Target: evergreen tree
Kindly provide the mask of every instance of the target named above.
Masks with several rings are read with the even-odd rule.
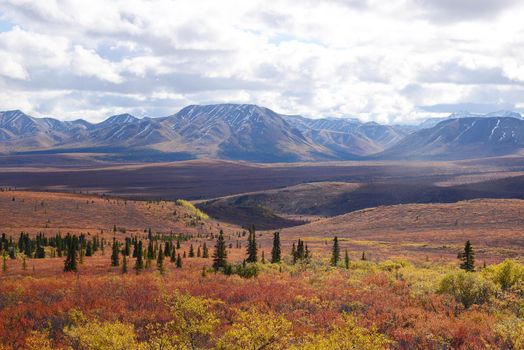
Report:
[[[348,269],[349,269],[349,264],[350,262],[348,252],[349,251],[345,250],[345,258],[344,260],[345,264],[345,268]]]
[[[174,248],[173,248],[170,255],[170,261],[171,263],[175,263],[176,261],[176,252]]]
[[[294,264],[297,262],[297,258],[295,242],[293,242],[292,247],[291,253],[293,265]]]
[[[176,261],[176,268],[182,268],[182,258],[180,254],[181,253],[178,253]]]
[[[153,260],[155,257],[153,244],[152,240],[149,240],[148,248],[147,253],[147,259],[149,260]]]
[[[124,249],[122,254],[125,256],[129,256],[130,254],[130,250],[131,242],[130,238],[126,237],[125,242]]]
[[[125,274],[128,272],[127,263],[127,256],[125,255],[123,256],[122,269],[122,273]]]
[[[339,238],[335,236],[333,240],[333,244],[331,261],[331,265],[333,266],[337,266],[340,259],[340,249],[338,239]]]
[[[176,249],[179,250],[181,247],[180,243],[180,239],[177,239]]]
[[[45,258],[45,252],[44,248],[41,244],[39,240],[37,240],[37,245],[35,254],[35,258],[36,258],[40,259]]]
[[[273,241],[273,246],[272,250],[271,263],[279,263],[281,260],[281,248],[280,241],[279,232],[275,232],[274,234]]]
[[[117,239],[113,239],[112,249],[111,262],[111,266],[119,266],[120,262],[119,261],[119,243],[115,240]]]
[[[7,272],[8,267],[7,264],[7,252],[8,251],[4,250],[2,252],[2,270],[4,273]]]
[[[207,259],[208,257],[209,259],[209,254],[207,246],[205,242],[203,244],[203,253],[202,257]]]
[[[67,246],[67,254],[66,258],[64,262],[64,271],[67,272],[71,271],[76,272],[77,270],[77,255],[78,243],[78,239],[76,236],[72,236],[71,238],[70,236],[69,242]]]
[[[362,252],[361,259],[362,261],[366,261],[367,259],[365,252]]]
[[[89,257],[93,255],[93,245],[90,240],[89,242],[88,240],[86,247],[86,251],[85,255]]]
[[[137,244],[137,248],[136,252],[137,252],[134,269],[135,269],[137,274],[141,273],[140,272],[144,267],[143,258],[143,254],[142,241],[139,241]]]
[[[474,263],[475,263],[475,257],[474,251],[471,244],[469,240],[465,243],[464,251],[460,254],[459,258],[460,258],[462,262],[460,266],[460,268],[470,272],[474,271],[475,269]]]
[[[215,246],[215,250],[213,256],[213,267],[216,271],[217,270],[221,268],[225,268],[227,264],[227,254],[226,245],[223,232],[221,229]]]
[[[201,257],[201,253],[200,244],[197,249],[197,257],[201,258],[199,257]]]
[[[265,254],[263,250],[262,252],[261,263],[264,264],[266,263],[265,256]]]
[[[248,241],[247,252],[247,256],[246,261],[249,263],[254,263],[258,261],[257,252],[258,248],[257,247],[256,238],[256,234],[255,230],[254,225],[249,230]]]
[[[158,252],[157,261],[157,270],[161,273],[159,274],[163,275],[165,271],[164,268],[164,253],[161,247],[160,247]]]
[[[305,246],[305,259],[307,263],[309,263],[312,257],[312,255],[309,249],[307,243]]]
[[[195,256],[193,245],[192,243],[190,246],[189,253],[189,257],[191,257],[191,258]]]
[[[138,241],[135,239],[133,243],[133,250],[132,257],[135,258],[137,257],[138,253]]]

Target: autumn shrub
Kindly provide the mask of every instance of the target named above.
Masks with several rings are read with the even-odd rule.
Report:
[[[133,325],[124,323],[117,321],[111,322],[107,321],[101,322],[97,320],[92,320],[88,321],[83,319],[77,320],[70,326],[64,329],[64,333],[69,339],[74,349],[85,350],[128,350],[139,349]]]
[[[520,318],[513,317],[513,318],[506,319],[498,323],[495,327],[495,332],[505,343],[506,348],[511,350],[524,349],[524,319]]]
[[[235,267],[235,273],[241,277],[246,278],[253,278],[257,276],[259,272],[258,264],[254,263],[249,263],[251,264],[240,264]]]
[[[209,219],[209,216],[199,209],[194,206],[191,202],[185,200],[179,199],[177,201],[176,199],[176,204],[185,208],[193,215],[197,217],[197,218],[201,220],[205,220]]]
[[[482,270],[482,275],[497,285],[503,290],[508,290],[513,288],[521,290],[524,290],[524,265],[521,264],[514,260],[508,259],[499,264],[490,265]]]
[[[232,325],[219,340],[217,344],[217,350],[233,350],[256,349],[262,349],[283,350],[289,347],[288,342],[291,336],[291,322],[281,315],[278,315],[270,311],[261,312],[256,308],[251,308],[246,310],[238,310]]]
[[[474,304],[482,304],[490,300],[496,290],[496,286],[481,275],[476,273],[461,270],[449,273],[442,278],[439,285],[438,292],[452,295],[458,302],[462,303],[466,309],[470,307]]]
[[[345,313],[343,316],[343,325],[334,325],[331,330],[327,332],[310,335],[304,339],[298,344],[291,347],[294,350],[346,350],[348,349],[373,350],[387,349],[393,344],[386,336],[378,332],[374,328],[368,329],[357,325],[354,319]]]
[[[177,291],[172,294],[164,296],[164,302],[169,310],[171,318],[168,328],[173,338],[176,338],[178,343],[182,349],[194,349],[208,343],[214,330],[219,323],[219,320],[216,315],[211,309],[221,302],[212,299],[199,297]]]

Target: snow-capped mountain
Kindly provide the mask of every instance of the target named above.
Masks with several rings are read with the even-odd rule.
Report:
[[[449,119],[443,121],[431,128],[423,129],[407,136],[401,141],[377,156],[384,158],[404,159],[409,158],[432,159],[464,159],[468,158],[512,154],[524,150],[524,120],[512,117],[493,117],[483,116]]]
[[[168,117],[139,119],[129,114],[113,115],[101,123],[93,124],[83,120],[63,121],[51,118],[34,118],[18,110],[0,112],[0,153],[13,153],[39,151],[68,152],[120,152],[124,154],[140,153],[149,150],[163,159],[163,154],[183,154],[186,158],[203,157],[264,162],[276,162],[360,159],[377,155],[383,158],[451,158],[513,153],[524,147],[522,125],[524,121],[518,113],[507,111],[494,112],[486,115],[479,115],[463,112],[453,114],[435,126],[414,132],[409,128],[392,125],[383,125],[372,122],[364,123],[352,118],[331,118],[311,119],[298,116],[282,115],[263,107],[245,104],[220,104],[216,105],[191,105]]]

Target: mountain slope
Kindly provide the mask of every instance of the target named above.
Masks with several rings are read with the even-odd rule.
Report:
[[[401,141],[384,152],[377,155],[378,158],[397,159],[413,158],[418,159],[461,159],[518,153],[524,146],[524,120],[508,117],[470,117],[466,118],[451,119],[443,121],[431,128],[421,130],[407,136]]]

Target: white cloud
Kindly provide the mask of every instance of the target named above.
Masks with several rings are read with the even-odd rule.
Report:
[[[92,1],[70,0],[5,0],[0,3],[0,16],[16,26],[0,35],[0,86],[9,90],[0,95],[0,109],[20,102],[19,107],[38,115],[53,114],[60,118],[84,117],[98,120],[105,114],[128,111],[146,115],[167,115],[190,103],[236,102],[257,103],[284,113],[299,113],[310,116],[335,115],[356,115],[367,120],[405,122],[465,106],[507,106],[522,110],[524,46],[524,3],[513,0],[394,0],[390,1],[368,0],[307,1],[279,0],[272,1],[210,0]]]

